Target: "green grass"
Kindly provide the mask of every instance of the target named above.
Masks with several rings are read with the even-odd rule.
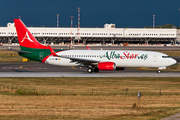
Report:
[[[146,119],[150,119],[154,120],[169,116],[178,112],[179,112],[180,102],[180,78],[67,78],[63,78],[0,78],[0,84],[6,86],[7,89],[0,89],[0,119],[9,119],[13,118],[18,119],[138,119],[142,120]],[[20,92],[12,92],[7,86],[12,86],[20,90]],[[142,96],[140,102],[140,107],[137,107],[139,104],[137,96],[137,92],[141,92]],[[127,95],[126,92],[127,87],[128,88]],[[135,108],[132,104],[136,104]],[[60,94],[57,93],[60,89]],[[91,93],[93,88],[93,94]],[[161,96],[160,93],[160,88],[161,90]],[[36,90],[34,95],[34,90]],[[37,90],[39,91],[37,95]],[[27,91],[31,91],[31,93]]]
[[[22,62],[23,58],[24,57],[19,56],[17,52],[7,50],[1,49],[0,50],[0,63],[16,62]]]

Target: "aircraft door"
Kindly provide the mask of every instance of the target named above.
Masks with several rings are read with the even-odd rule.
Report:
[[[39,54],[39,59],[42,60],[43,60],[44,56],[43,58],[44,54],[45,53],[41,52]]]
[[[157,62],[157,54],[154,54],[153,58],[153,62]]]

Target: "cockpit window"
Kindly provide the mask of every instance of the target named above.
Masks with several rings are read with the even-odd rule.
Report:
[[[170,56],[162,56],[162,58],[170,58]]]

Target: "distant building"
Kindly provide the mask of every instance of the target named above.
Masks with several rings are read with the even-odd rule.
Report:
[[[104,28],[80,28],[79,33],[80,33],[78,36],[77,29],[78,28],[69,28],[41,27],[28,27],[28,28],[32,34],[36,37],[38,41],[45,43],[49,42],[60,43],[65,43],[67,44],[71,42],[71,35],[73,38],[73,42],[77,44],[77,37],[81,38],[80,39],[80,43],[86,44],[87,43],[102,43],[100,44],[107,43],[118,44],[126,42],[133,43],[138,43],[142,44],[147,43],[151,44],[152,43],[163,43],[176,42],[177,38],[177,29],[173,29],[147,28],[115,28],[115,24],[106,24],[105,23]],[[7,27],[0,27],[0,43],[10,43],[8,44],[14,43],[18,43],[18,41],[14,23],[7,23]],[[71,33],[72,30],[72,35]]]

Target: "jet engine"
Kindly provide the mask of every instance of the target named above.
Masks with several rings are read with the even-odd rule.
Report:
[[[116,64],[113,62],[102,62],[98,63],[98,69],[101,70],[107,70],[111,71],[112,70],[116,70]]]

